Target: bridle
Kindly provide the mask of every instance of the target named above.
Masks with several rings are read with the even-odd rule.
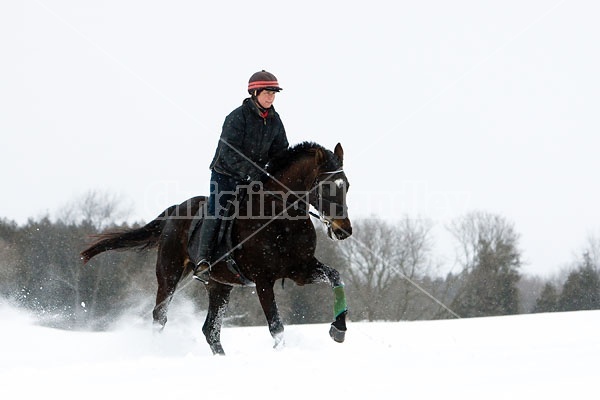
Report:
[[[344,174],[343,169],[338,170],[322,172],[317,175],[308,193],[308,201],[305,196],[298,196],[297,200],[293,201],[286,199],[275,193],[271,192],[269,194],[277,198],[285,204],[289,208],[293,208],[296,210],[301,210],[318,219],[330,229],[333,217],[328,217],[318,205],[327,204],[331,210],[331,205],[335,206],[336,212],[341,211],[345,216],[347,207],[344,205],[324,197],[322,190],[322,185],[325,181],[335,185],[331,178],[337,175]],[[308,207],[311,203],[318,212],[318,213],[311,211]],[[327,179],[320,179],[323,175],[327,175]],[[347,180],[344,175],[344,182],[348,181]]]
[[[342,175],[344,176],[343,181],[347,182],[343,169],[338,170],[322,172],[317,175],[311,189],[311,195],[314,191],[315,204],[313,204],[319,213],[318,215],[310,211],[308,212],[317,218],[328,227],[330,227],[333,218],[326,215],[323,211],[321,205],[326,205],[330,211],[333,204],[336,211],[335,215],[347,215],[347,206],[330,199],[323,196],[322,184],[326,182],[337,186],[334,182],[336,176]],[[320,179],[320,176],[328,175],[326,179]]]

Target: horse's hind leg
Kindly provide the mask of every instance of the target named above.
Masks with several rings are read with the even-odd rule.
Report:
[[[166,324],[168,308],[176,289],[177,285],[178,279],[168,278],[163,279],[159,279],[158,288],[156,298],[156,304],[153,310],[153,319],[154,325],[157,330],[162,330]]]
[[[153,320],[154,326],[157,331],[162,331],[166,325],[167,319],[167,315],[168,307],[172,299],[176,286],[177,285],[171,285],[167,283],[159,283],[159,287],[157,291],[156,300],[156,304],[153,310]]]
[[[220,335],[223,317],[228,305],[232,286],[221,284],[211,280],[206,286],[209,298],[209,305],[206,319],[202,329],[204,335],[214,355],[225,355],[225,354],[220,341]]]
[[[163,251],[159,248],[156,271],[158,286],[156,298],[156,304],[153,310],[153,319],[154,325],[157,330],[162,330],[167,322],[167,313],[169,305],[176,290],[178,284],[184,271],[183,261],[177,257],[173,258],[163,255]]]
[[[261,283],[257,282],[257,294],[268,324],[269,330],[275,341],[274,348],[277,348],[283,344],[283,337],[284,327],[280,317],[274,294],[272,282],[266,283]]]

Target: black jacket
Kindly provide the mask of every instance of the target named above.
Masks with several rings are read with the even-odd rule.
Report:
[[[216,153],[210,165],[216,172],[231,176],[241,180],[260,180],[263,175],[262,169],[272,157],[287,149],[289,145],[284,127],[279,116],[273,107],[269,109],[266,117],[261,116],[261,111],[251,98],[246,98],[242,105],[230,113],[225,119]]]

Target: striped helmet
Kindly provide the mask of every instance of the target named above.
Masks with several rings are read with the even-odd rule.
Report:
[[[256,93],[256,94],[262,90],[270,90],[278,92],[282,90],[279,86],[277,79],[274,75],[264,70],[252,74],[249,80],[248,87],[248,91],[251,95]]]

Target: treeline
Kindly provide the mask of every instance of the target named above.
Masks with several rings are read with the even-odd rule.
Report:
[[[474,212],[457,219],[448,227],[461,251],[453,262],[458,266],[457,272],[439,276],[440,264],[436,259],[431,221],[406,218],[394,224],[374,218],[354,220],[354,236],[342,242],[331,242],[319,227],[318,259],[339,270],[345,280],[351,320],[408,320],[505,315],[524,313],[600,309],[599,244],[591,238],[580,259],[575,259],[563,278],[545,279],[522,275],[518,233],[512,224],[501,216],[482,212]],[[104,204],[97,196],[73,205],[80,212],[68,213],[57,219],[45,217],[20,225],[8,220],[0,220],[0,298],[35,313],[44,324],[67,329],[106,329],[123,314],[134,312],[150,322],[156,287],[154,268],[157,252],[110,252],[100,255],[84,266],[79,255],[94,235],[111,228],[133,228],[141,224],[112,224],[111,219],[118,207]],[[331,321],[333,300],[331,290],[327,285],[296,286],[289,280],[277,285],[275,294],[285,323],[310,323]],[[233,291],[226,323],[233,325],[263,325],[264,317],[253,288],[242,288]],[[206,309],[207,301],[203,285],[191,281],[182,283],[176,298],[193,301],[199,313]]]

